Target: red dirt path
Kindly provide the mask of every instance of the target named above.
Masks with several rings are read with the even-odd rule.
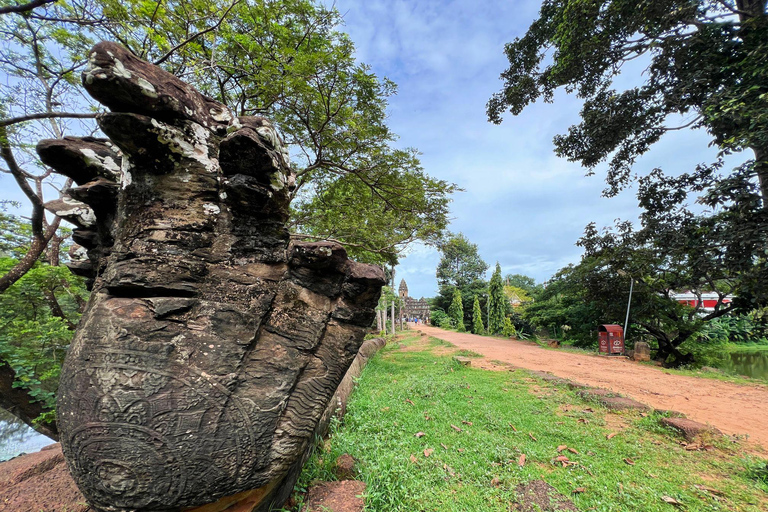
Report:
[[[635,363],[625,358],[585,355],[562,351],[545,349],[532,343],[453,332],[429,326],[411,324],[412,328],[420,330],[431,336],[450,342],[460,348],[480,353],[490,360],[502,361],[521,368],[549,372],[557,376],[592,386],[605,388],[632,398],[656,408],[679,411],[696,421],[710,424],[731,435],[749,435],[749,440],[768,450],[768,431],[765,427],[765,421],[768,416],[768,387],[756,385],[739,385],[711,379],[666,374],[661,369]]]

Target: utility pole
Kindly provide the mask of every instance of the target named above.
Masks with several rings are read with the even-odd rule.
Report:
[[[632,277],[631,280],[631,284],[629,294],[627,309],[625,320],[624,329],[624,338],[626,341],[628,329],[628,322],[630,311],[631,302],[633,290],[633,285],[634,281]]]

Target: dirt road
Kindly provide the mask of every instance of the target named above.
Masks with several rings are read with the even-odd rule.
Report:
[[[639,364],[626,359],[576,354],[569,352],[545,349],[535,344],[448,331],[419,324],[411,327],[449,342],[460,348],[483,354],[488,360],[499,360],[521,368],[550,372],[554,375],[589,385],[608,389],[660,409],[668,409],[685,413],[690,419],[715,426],[727,434],[747,434],[750,440],[768,450],[768,430],[765,425],[768,418],[768,387],[760,386],[738,385],[711,379],[666,374],[661,369]]]

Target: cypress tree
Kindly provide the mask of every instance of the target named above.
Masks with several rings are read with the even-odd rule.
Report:
[[[472,329],[474,334],[484,334],[484,330],[485,331],[482,319],[482,313],[477,295],[476,294],[474,298],[473,311],[473,327]]]
[[[462,299],[460,290],[457,287],[454,292],[452,301],[448,311],[448,315],[459,332],[464,332],[465,330],[463,319],[464,318]]]
[[[506,297],[503,290],[503,284],[501,274],[501,267],[497,261],[495,270],[490,281],[489,292],[489,300],[490,302],[489,309],[488,330],[489,334],[499,334],[503,332],[504,326],[504,319],[506,315]]]

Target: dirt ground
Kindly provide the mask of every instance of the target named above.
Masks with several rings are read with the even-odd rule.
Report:
[[[482,366],[492,366],[491,361],[496,360],[505,362],[521,368],[549,372],[557,376],[592,386],[605,388],[647,404],[655,408],[679,411],[696,421],[713,425],[728,435],[747,435],[750,441],[768,451],[768,431],[765,427],[765,420],[768,416],[768,386],[739,385],[710,379],[667,374],[660,369],[636,363],[625,358],[585,355],[562,351],[545,349],[533,343],[480,336],[466,333],[457,333],[419,324],[411,324],[411,328],[420,330],[432,336],[450,342],[459,348],[473,351],[483,355],[485,359],[472,364]]]

